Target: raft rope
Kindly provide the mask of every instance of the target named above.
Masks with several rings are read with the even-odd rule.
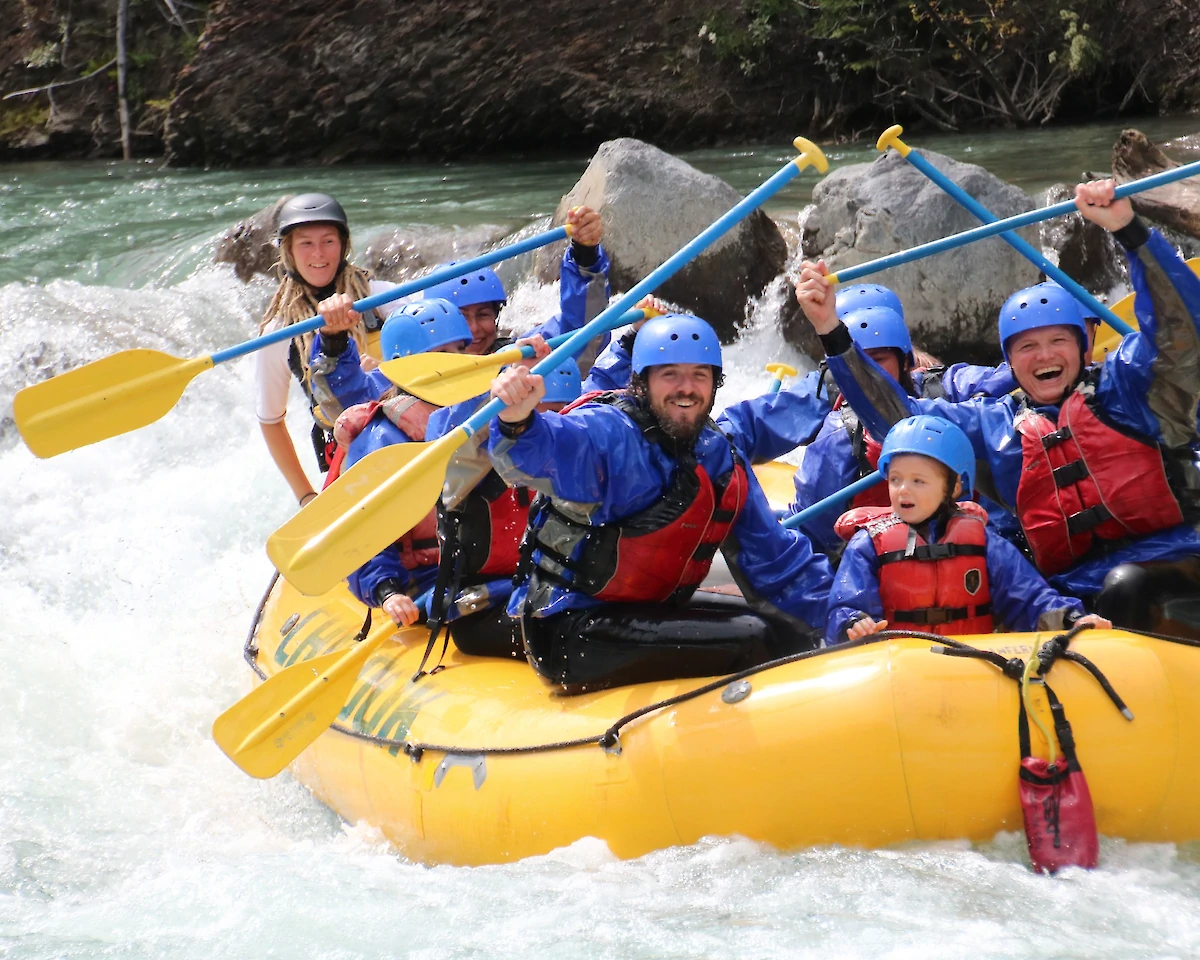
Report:
[[[940,645],[930,649],[934,653],[985,660],[998,668],[1006,676],[1020,684],[1026,670],[1026,661],[1019,658],[1005,658],[996,652],[982,649],[936,634],[912,630],[886,630],[860,639],[779,658],[715,680],[683,693],[645,706],[622,716],[601,733],[575,739],[512,747],[461,747],[374,736],[334,722],[331,728],[350,737],[388,748],[398,749],[415,762],[419,762],[426,751],[462,756],[511,755],[551,752],[585,746],[599,746],[609,752],[620,752],[620,734],[623,728],[644,716],[688,701],[774,668],[843,650],[904,638],[924,639]],[[1082,667],[1097,681],[1114,705],[1127,720],[1133,720],[1134,715],[1098,667],[1083,655],[1068,649],[1069,642],[1082,631],[1091,628],[1091,624],[1081,624],[1046,641],[1030,659],[1042,680],[1057,659],[1068,660]],[[244,658],[259,678],[266,681],[267,675],[257,664],[258,648],[254,641],[261,616],[278,577],[276,573],[257,607],[244,649]],[[1125,632],[1173,643],[1200,648],[1200,641],[1118,627]]]

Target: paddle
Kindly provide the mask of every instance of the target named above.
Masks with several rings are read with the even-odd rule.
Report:
[[[388,379],[409,394],[439,406],[449,406],[477,396],[488,391],[499,368],[534,356],[533,347],[526,345],[483,356],[440,353],[422,353],[385,362],[378,368]],[[608,331],[660,315],[659,311],[647,308],[629,311],[613,319]],[[567,342],[573,334],[567,333],[546,341],[552,349]]]
[[[871,474],[852,483],[782,521],[782,525],[787,528],[795,528],[809,519],[822,513],[838,507],[860,492],[867,489],[884,480],[883,474],[876,471]]]
[[[778,362],[765,365],[765,369],[774,376],[768,392],[773,393],[778,393],[781,389],[785,378],[797,375],[797,369],[787,364]]]
[[[20,390],[13,399],[13,411],[17,427],[30,450],[38,457],[46,458],[146,426],[164,416],[176,404],[189,382],[203,371],[284,340],[315,331],[325,324],[320,315],[204,357],[183,359],[152,349],[131,349],[101,359]],[[570,227],[560,227],[502,247],[474,259],[440,268],[425,276],[355,302],[354,309],[362,312],[570,236]]]
[[[1132,332],[1132,328],[1088,291],[1016,233],[1007,231],[999,235],[1003,240],[1037,267],[1047,276],[1055,280],[1098,317],[1123,336]],[[912,166],[918,170],[985,224],[997,222],[998,218],[924,157],[914,152],[899,138],[904,129],[899,125],[894,125],[882,133],[877,142],[877,150],[885,153],[890,146]]]
[[[274,533],[268,540],[267,552],[277,568],[301,593],[319,595],[412,527],[429,511],[439,497],[450,457],[504,408],[503,402],[494,398],[463,424],[436,441],[424,444],[408,443],[386,447],[366,457]],[[531,372],[540,375],[553,371],[564,359],[577,355],[591,338],[610,328],[611,322],[672,276],[809,166],[824,172],[829,165],[819,147],[800,137],[793,142],[800,154],[582,328],[535,366]]]
[[[212,730],[213,739],[225,754],[246,773],[261,779],[267,779],[279,773],[336,720],[344,706],[365,663],[380,646],[396,632],[396,624],[385,620],[364,640],[354,643],[350,649],[337,651],[293,664],[268,679],[216,718]],[[418,607],[424,607],[429,595],[428,591],[414,601]]]
[[[1071,200],[1013,216],[903,251],[888,255],[826,275],[826,282],[831,285],[850,282],[885,270],[1045,220],[1076,212],[1075,202]],[[1189,164],[1120,185],[1115,190],[1115,198],[1126,197],[1193,176],[1200,175],[1200,160]]]

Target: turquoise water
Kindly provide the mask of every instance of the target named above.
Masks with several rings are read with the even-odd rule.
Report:
[[[154,164],[45,164],[0,168],[0,463],[6,482],[0,571],[0,956],[16,958],[407,957],[1188,957],[1200,954],[1200,861],[1194,848],[1104,842],[1101,870],[1048,880],[1027,871],[1021,837],[1006,834],[985,845],[941,844],[872,852],[825,848],[785,856],[742,840],[712,840],[621,863],[595,840],[522,864],[475,869],[410,865],[366,826],[344,825],[286,775],[264,784],[245,777],[222,756],[207,734],[213,718],[248,687],[239,647],[270,569],[262,543],[295,507],[265,451],[252,415],[250,364],[230,364],[198,377],[171,415],[142,431],[48,461],[36,461],[3,426],[13,388],[48,371],[138,345],[198,355],[251,336],[270,289],[264,281],[244,285],[210,262],[216,239],[230,224],[292,190],[321,187],[346,201],[360,243],[389,226],[434,236],[485,227],[508,231],[541,223],[586,165],[582,158],[539,162],[293,171],[171,171]],[[919,144],[984,164],[1030,190],[1104,166],[1116,126],[920,140]],[[768,359],[797,359],[774,332],[775,303],[766,296],[744,340],[730,349],[727,401],[761,388]],[[783,164],[790,147],[691,153],[691,161],[747,190]],[[514,292],[512,309],[522,323],[553,306],[555,291],[523,280]],[[793,222],[813,183],[805,176],[771,206],[776,217]],[[1159,139],[1191,131],[1193,120],[1167,120],[1145,125]],[[834,163],[869,160],[874,150],[865,145],[829,150]],[[306,415],[296,397],[288,422],[303,452]]]

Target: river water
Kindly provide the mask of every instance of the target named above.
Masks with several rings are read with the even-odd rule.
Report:
[[[11,393],[42,374],[136,345],[188,356],[205,354],[251,336],[271,288],[265,281],[241,285],[228,267],[210,264],[216,239],[230,224],[288,192],[319,188],[338,194],[349,210],[358,241],[393,225],[444,239],[540,225],[586,164],[574,160],[334,170],[170,171],[153,162],[0,166],[0,469],[6,481],[0,574],[0,955],[6,958],[713,957],[1191,957],[1200,954],[1200,853],[1195,848],[1103,842],[1101,869],[1047,880],[1029,873],[1020,836],[1004,834],[986,845],[942,844],[872,852],[827,847],[786,856],[739,839],[717,839],[621,863],[597,840],[512,866],[467,869],[410,865],[365,825],[344,825],[286,774],[265,784],[247,778],[222,756],[208,735],[213,718],[248,688],[240,645],[270,571],[263,541],[295,508],[265,449],[252,413],[251,363],[226,364],[197,378],[173,412],[149,428],[47,461],[38,461],[14,438]],[[920,144],[984,165],[1031,191],[1105,165],[1117,126],[922,140]],[[797,359],[772,333],[776,305],[767,297],[742,341],[730,349],[728,401],[762,388],[766,361]],[[788,148],[697,151],[691,161],[747,190],[783,164]],[[521,280],[513,301],[522,323],[555,301],[554,291]],[[807,174],[771,204],[773,216],[793,223],[814,182]],[[1160,120],[1143,126],[1157,140],[1193,131],[1194,120]],[[297,394],[288,419],[304,451],[306,414]],[[829,151],[834,164],[871,159],[864,145]]]

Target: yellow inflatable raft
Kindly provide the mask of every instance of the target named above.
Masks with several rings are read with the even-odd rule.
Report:
[[[444,670],[412,683],[427,634],[376,621],[375,630],[394,634],[367,663],[339,719],[292,766],[296,776],[346,821],[373,823],[409,857],[421,862],[472,865],[510,861],[546,852],[590,835],[602,839],[623,858],[713,835],[741,835],[786,850],[822,844],[881,846],[910,840],[989,839],[999,831],[1021,829],[1017,792],[1018,686],[988,662],[936,654],[930,640],[908,637],[816,652],[731,680],[652,683],[569,698],[553,696],[524,662],[469,658],[450,648]],[[1126,721],[1091,676],[1075,662],[1056,662],[1049,679],[1071,717],[1102,834],[1138,841],[1187,841],[1200,836],[1200,648],[1114,631],[1089,631],[1071,643],[1106,675],[1136,717]],[[247,644],[246,658],[260,679],[309,657],[347,647],[360,629],[365,609],[343,588],[308,599],[279,579],[263,599]],[[964,638],[1006,657],[1024,657],[1049,634]],[[1046,749],[1034,728],[1035,753]]]

